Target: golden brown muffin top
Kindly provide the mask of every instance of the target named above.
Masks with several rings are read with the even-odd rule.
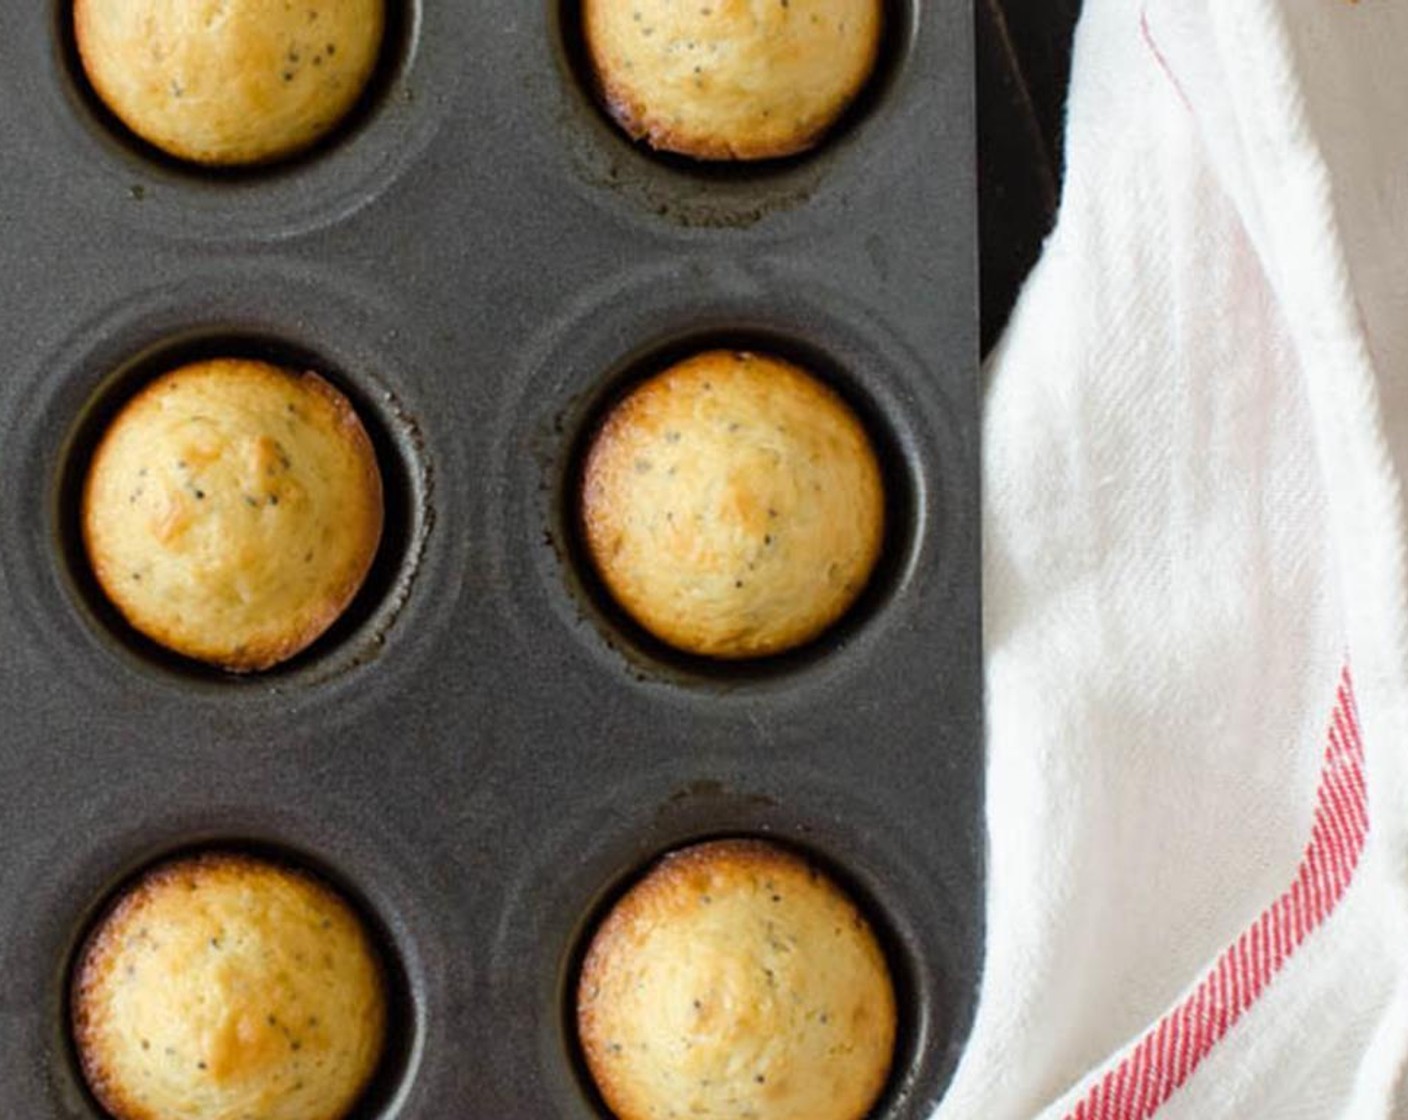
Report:
[[[635,620],[663,641],[688,652],[726,660],[766,656],[805,644],[841,617],[864,589],[881,552],[886,506],[878,458],[861,422],[837,394],[789,362],[757,354],[719,350],[692,357],[637,387],[606,417],[586,457],[581,495],[582,524],[588,552],[608,591]]]
[[[658,148],[710,160],[753,160],[791,155],[811,147],[845,110],[869,79],[876,63],[883,26],[883,0],[709,0],[698,4],[669,0],[583,0],[584,33],[595,76],[607,108],[629,134]]]
[[[102,1106],[118,1120],[341,1120],[366,1088],[381,1058],[386,1016],[383,972],[359,917],[331,889],[305,873],[244,855],[212,853],[170,861],[143,875],[102,917],[80,954],[71,991],[74,1038],[86,1080]]]
[[[830,879],[789,850],[759,841],[729,840],[699,844],[663,858],[612,910],[589,945],[578,988],[577,1026],[588,1066],[609,1108],[621,1120],[665,1120],[672,1116],[719,1120],[755,1115],[760,1120],[861,1120],[873,1107],[889,1077],[896,1031],[896,1003],[890,974],[880,947],[863,915]]]
[[[385,19],[384,0],[104,0],[75,0],[73,11],[76,40],[85,73],[102,102],[138,136],[176,157],[208,165],[254,164],[283,158],[315,143],[340,122],[359,99],[375,67],[381,48]]]
[[[178,653],[239,672],[268,668],[305,648],[329,627],[358,591],[376,554],[383,518],[381,479],[371,442],[347,399],[315,373],[295,374],[261,362],[219,359],[192,364],[160,377],[127,403],[104,435],[90,466],[83,497],[83,532],[89,558],[103,590],[136,629]]]

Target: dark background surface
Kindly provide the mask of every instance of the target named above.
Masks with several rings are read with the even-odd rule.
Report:
[[[982,340],[985,355],[1004,327],[1021,283],[1036,258],[1052,223],[1059,197],[1062,168],[1065,101],[1069,75],[1071,39],[1081,0],[976,0],[979,150]]]

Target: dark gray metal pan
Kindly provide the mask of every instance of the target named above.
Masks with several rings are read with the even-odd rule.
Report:
[[[362,1120],[601,1116],[575,1055],[567,998],[583,935],[612,895],[661,852],[703,836],[767,835],[800,847],[852,886],[882,929],[903,995],[901,1054],[880,1118],[923,1117],[941,1097],[969,1029],[981,958],[983,862],[972,27],[968,4],[895,0],[884,74],[834,137],[812,156],[750,168],[703,168],[644,152],[616,133],[582,87],[571,2],[413,3],[401,7],[383,75],[353,123],[319,150],[285,167],[230,176],[185,170],[124,137],[76,81],[62,0],[0,10],[0,479],[0,1115],[95,1120],[66,1039],[65,989],[73,952],[104,901],[131,874],[159,856],[214,843],[269,851],[321,870],[368,912],[394,966],[396,1043]],[[684,348],[716,344],[766,347],[805,360],[857,405],[877,435],[889,473],[892,529],[883,571],[852,616],[813,647],[774,662],[723,668],[669,654],[639,633],[598,593],[572,538],[574,454],[611,395]],[[318,369],[351,394],[373,433],[388,481],[389,531],[372,580],[345,621],[292,665],[256,678],[230,679],[171,658],[126,630],[96,592],[76,542],[74,491],[103,420],[148,378],[187,357],[217,351],[257,354]]]

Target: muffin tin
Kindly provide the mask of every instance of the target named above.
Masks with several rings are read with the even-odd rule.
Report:
[[[575,1052],[569,992],[592,920],[658,854],[705,836],[763,835],[800,847],[863,900],[886,941],[902,999],[900,1053],[878,1120],[926,1117],[944,1093],[971,1023],[982,949],[982,744],[971,8],[948,0],[893,0],[884,70],[842,127],[813,155],[751,167],[706,167],[641,151],[613,129],[585,90],[572,0],[455,5],[399,0],[381,75],[353,122],[313,153],[277,169],[219,174],[180,167],[124,135],[83,90],[59,0],[0,10],[0,321],[9,344],[0,379],[0,751],[0,1114],[97,1120],[67,1042],[66,986],[75,950],[104,901],[135,872],[164,855],[212,845],[268,852],[320,871],[364,909],[393,963],[393,1049],[357,1120],[604,1116]],[[768,662],[715,666],[652,644],[611,606],[583,564],[573,527],[574,466],[592,424],[631,381],[691,349],[717,345],[767,349],[810,365],[860,409],[884,453],[892,523],[882,570],[851,617],[811,648]],[[76,538],[75,489],[105,418],[156,372],[213,352],[260,356],[317,369],[351,396],[373,436],[387,481],[388,532],[369,585],[337,628],[287,667],[245,680],[194,667],[134,637],[97,592]]]

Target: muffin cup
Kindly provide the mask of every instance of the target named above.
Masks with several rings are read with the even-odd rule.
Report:
[[[929,1115],[961,1052],[971,1009],[962,1009],[952,990],[969,966],[960,923],[954,920],[963,887],[955,878],[938,878],[910,851],[874,830],[881,809],[838,788],[813,767],[780,762],[742,785],[721,766],[670,766],[620,782],[605,801],[575,813],[573,822],[553,831],[522,868],[490,959],[490,1012],[503,1016],[512,1006],[532,1007],[530,1029],[520,1036],[535,1049],[494,1083],[506,1095],[517,1077],[523,1106],[584,1120],[611,1120],[582,1056],[575,1016],[577,985],[589,940],[616,901],[662,856],[705,840],[760,839],[789,848],[826,871],[853,899],[871,922],[890,967],[897,1000],[898,1030],[890,1079],[872,1114],[878,1120]],[[680,782],[684,773],[711,773],[717,777]],[[569,862],[581,874],[563,878],[560,868]]]
[[[933,63],[921,31],[926,7],[920,0],[885,0],[881,41],[873,73],[841,115],[806,151],[778,158],[739,161],[699,159],[655,148],[627,136],[608,109],[584,37],[581,0],[549,0],[552,37],[556,49],[558,87],[541,95],[546,104],[532,107],[570,120],[570,131],[553,155],[571,155],[577,176],[678,229],[750,228],[784,214],[813,210],[818,197],[845,185],[847,178],[893,169],[897,152],[888,150],[892,144],[902,144],[904,130],[916,123],[904,110],[915,92],[908,87]]]
[[[169,156],[141,139],[116,118],[92,89],[81,63],[73,29],[72,0],[47,0],[0,12],[0,40],[7,48],[6,65],[0,69],[0,100],[14,111],[9,139],[33,147],[40,164],[56,177],[62,193],[105,227],[137,229],[147,235],[199,243],[272,243],[317,231],[347,219],[376,200],[416,166],[452,115],[473,30],[441,5],[414,0],[386,0],[387,23],[379,63],[356,105],[313,146],[271,163],[220,168],[202,166]]]
[[[71,1062],[79,1070],[71,1079],[67,1070],[55,1070],[69,1091],[87,1098],[90,1106],[103,1113],[82,1070],[83,1062],[75,1040],[76,999],[82,962],[100,928],[127,894],[150,873],[178,864],[198,866],[202,860],[253,860],[310,880],[315,886],[329,890],[358,920],[375,957],[376,970],[384,1001],[384,1042],[372,1074],[344,1116],[349,1120],[382,1115],[406,1083],[417,1041],[417,1011],[405,965],[386,923],[346,878],[306,854],[268,840],[213,837],[194,846],[164,853],[129,875],[92,909],[93,916],[78,944],[68,973],[69,1021],[66,1035]]]

